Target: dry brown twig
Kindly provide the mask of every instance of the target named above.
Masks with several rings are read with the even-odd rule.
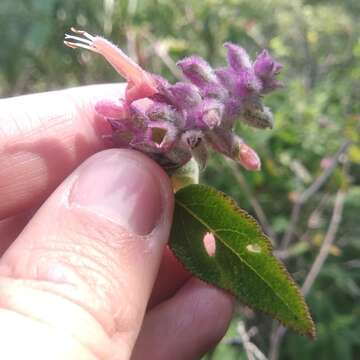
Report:
[[[294,206],[291,213],[290,222],[288,229],[283,238],[280,246],[280,250],[285,250],[289,245],[293,237],[297,224],[299,220],[302,207],[325,183],[334,172],[340,159],[341,159],[342,155],[346,153],[352,141],[345,140],[342,144],[334,156],[330,164],[315,180],[307,189],[302,192],[295,202]]]
[[[331,246],[335,240],[337,231],[341,222],[346,192],[340,188],[336,195],[331,219],[324,240],[316,257],[309,271],[301,289],[304,296],[308,294],[310,290],[321,270],[321,269],[325,262]],[[280,325],[272,333],[269,355],[269,360],[274,360],[278,359],[279,349],[283,338],[288,329]]]
[[[251,342],[250,337],[245,328],[245,325],[243,321],[239,321],[237,328],[237,331],[246,354],[248,360],[267,360],[266,356],[263,354],[255,344]]]
[[[317,205],[313,211],[312,211],[308,217],[307,222],[308,225],[306,229],[303,233],[299,238],[299,243],[305,242],[309,242],[310,238],[311,230],[312,228],[309,223],[311,222],[314,217],[318,217],[322,216],[322,214],[328,203],[331,196],[328,192],[325,192],[321,197]],[[274,255],[280,259],[284,260],[294,255],[290,255],[290,251],[291,247],[283,250],[276,250],[274,251]],[[295,246],[297,245],[292,245]]]
[[[342,218],[343,208],[346,192],[340,189],[336,196],[333,212],[329,227],[319,252],[308,274],[302,287],[302,292],[305,297],[307,295],[315,280],[319,274],[322,267],[329,253],[331,246],[335,239],[338,228]]]

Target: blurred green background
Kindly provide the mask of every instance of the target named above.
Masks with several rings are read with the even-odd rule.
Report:
[[[259,153],[263,162],[263,172],[248,173],[214,155],[203,177],[204,181],[233,196],[240,205],[260,220],[266,232],[272,237],[276,254],[283,260],[298,283],[303,284],[311,269],[307,299],[317,325],[318,337],[314,342],[278,327],[276,322],[239,304],[228,333],[215,349],[206,355],[204,359],[339,359],[343,360],[360,359],[360,133],[360,0],[263,0],[191,0],[187,1],[135,0],[0,0],[0,32],[2,36],[0,52],[0,96],[3,97],[88,84],[120,81],[115,71],[99,57],[86,51],[73,51],[62,44],[63,34],[73,26],[110,38],[149,71],[162,74],[174,82],[179,74],[174,63],[184,56],[195,53],[201,55],[214,65],[224,64],[223,42],[230,41],[242,44],[253,57],[263,48],[267,48],[285,66],[281,76],[287,87],[266,98],[265,103],[272,108],[275,116],[275,128],[270,131],[255,130],[239,125],[239,132]]]

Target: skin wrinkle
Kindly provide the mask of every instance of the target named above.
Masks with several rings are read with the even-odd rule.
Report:
[[[0,305],[0,320],[5,311],[9,316],[16,316],[23,320],[40,325],[41,327],[45,327],[48,329],[46,332],[53,330],[55,334],[60,332],[72,342],[76,343],[85,351],[92,357],[90,358],[85,358],[90,360],[91,358],[101,360],[104,358],[102,357],[98,357],[99,353],[105,353],[99,349],[98,352],[85,344],[72,334],[66,334],[65,335],[63,331],[59,331],[57,326],[47,322],[43,319],[34,317],[29,315],[24,312],[22,312],[15,308],[5,308]],[[108,350],[108,347],[104,349]]]
[[[80,290],[82,297],[87,300],[78,299],[75,295],[74,290],[74,286],[68,283],[54,283],[53,281],[39,280],[28,279],[23,282],[29,286],[29,287],[54,294],[64,299],[77,305],[83,309],[91,315],[102,327],[106,333],[110,336],[118,330],[114,321],[113,316],[110,312],[104,312],[103,309],[97,309],[97,303],[99,303],[98,299],[93,300],[94,298],[93,293],[90,288],[89,291],[84,291],[83,287]],[[99,313],[101,313],[101,318],[99,317]],[[76,286],[75,289],[79,290]]]
[[[13,172],[13,176],[9,177],[7,183],[4,178],[0,184],[0,191],[6,194],[9,187],[10,189],[9,198],[14,193],[18,194],[23,193],[26,195],[22,185],[28,181],[30,169],[34,168],[37,170],[30,173],[33,181],[32,191],[36,193],[38,188],[41,189],[48,181],[48,177],[46,173],[46,164],[42,160],[40,156],[25,151],[21,151],[13,154],[9,154],[6,160],[7,164],[1,164],[3,173]],[[22,172],[17,171],[17,167],[23,170]],[[13,164],[17,164],[15,168]]]
[[[37,279],[42,280],[48,280],[57,283],[63,283],[81,286],[82,290],[84,290],[84,285],[87,290],[96,294],[97,302],[103,305],[101,306],[96,306],[96,308],[100,308],[98,311],[102,308],[108,308],[104,301],[100,301],[109,297],[103,294],[111,291],[108,289],[115,289],[116,282],[106,276],[99,266],[96,261],[92,261],[88,264],[82,263],[75,266],[73,264],[74,261],[68,258],[71,254],[70,250],[67,255],[64,256],[65,252],[63,252],[53,260],[48,252],[46,255],[47,259],[42,259],[39,255],[37,270]],[[93,267],[89,264],[95,264]]]
[[[109,289],[120,288],[119,279],[114,279],[111,274],[116,271],[110,268],[105,275],[105,269],[106,267],[97,262],[87,251],[79,246],[74,247],[74,243],[67,243],[68,248],[64,249],[64,244],[59,246],[53,246],[50,248],[40,248],[33,246],[27,249],[28,256],[24,256],[22,260],[27,262],[19,265],[21,268],[26,269],[24,273],[28,274],[28,278],[32,278],[40,280],[45,280],[48,273],[52,271],[51,267],[61,266],[61,264],[70,271],[71,277],[75,274],[83,279],[88,280],[79,283],[85,285],[85,289],[81,286],[80,290],[85,292],[81,297],[86,299],[93,298],[92,304],[96,313],[111,313],[112,306],[103,301],[109,297],[104,293],[110,293]],[[66,291],[66,295],[89,309],[89,305],[80,299],[74,297],[73,290]],[[114,327],[110,315],[106,321],[105,316],[103,320],[105,326],[110,329]],[[24,270],[12,268],[11,275],[17,277],[18,270],[22,274]],[[59,245],[59,242],[48,241],[47,244]],[[36,264],[36,266],[31,268],[26,264]],[[69,282],[74,283],[74,278]],[[56,257],[52,260],[52,254]],[[79,284],[78,279],[75,284]],[[64,291],[60,287],[60,292]],[[97,296],[94,296],[94,290]],[[98,258],[102,258],[101,254]],[[12,263],[11,259],[8,263]],[[91,279],[91,283],[87,282]],[[45,254],[42,257],[41,253]],[[90,268],[93,271],[89,272]],[[4,263],[1,265],[6,266]]]
[[[80,216],[84,209],[71,209],[72,214],[63,220],[67,225],[65,228],[70,233],[64,235],[66,239],[77,238],[77,246],[72,242],[66,244],[55,239],[45,242],[52,247],[44,248],[39,248],[34,243],[29,247],[27,251],[29,255],[27,263],[37,263],[40,268],[45,261],[45,269],[37,269],[33,275],[34,271],[26,267],[26,273],[38,279],[40,272],[40,280],[45,280],[44,273],[51,271],[51,266],[55,266],[59,262],[66,266],[71,266],[77,275],[87,279],[86,293],[91,294],[91,298],[94,298],[93,294],[94,290],[98,294],[92,302],[92,306],[85,304],[88,311],[92,311],[95,316],[93,307],[96,307],[95,313],[109,313],[107,319],[102,319],[103,325],[113,333],[120,323],[125,332],[128,325],[124,324],[123,318],[129,318],[129,315],[124,315],[125,309],[117,309],[117,301],[112,305],[104,305],[102,300],[98,298],[105,299],[109,297],[105,293],[115,292],[114,288],[118,287],[117,293],[127,297],[128,292],[124,284],[119,284],[120,278],[114,279],[112,274],[119,272],[109,268],[106,275],[101,269],[108,268],[109,262],[105,265],[97,264],[94,255],[99,249],[104,249],[105,253],[101,253],[98,257],[100,259],[113,259],[113,266],[121,266],[111,255],[113,249],[103,240],[116,236],[118,227],[117,225],[112,223],[106,226],[101,226],[103,219],[100,222],[100,227],[93,221],[89,224],[86,216]],[[140,239],[128,239],[123,236],[118,237],[127,241],[120,246],[126,247],[128,253],[138,253],[138,258],[142,258],[141,254],[136,249]],[[52,229],[52,223],[49,230],[44,231],[44,237],[49,233],[57,233],[61,230],[64,231],[64,227],[61,223],[55,224],[59,230]],[[71,218],[79,219],[76,223],[76,233],[71,233]],[[83,302],[79,299],[75,299],[69,294],[61,294],[69,297],[84,306]],[[116,312],[117,326],[114,325],[114,320],[111,314]],[[127,299],[126,301],[134,307],[134,299]],[[55,265],[50,264],[53,262],[51,254],[56,254],[55,261]],[[44,253],[43,261],[40,254]],[[84,295],[83,298],[88,298],[88,295]],[[128,245],[134,245],[131,249]],[[91,268],[93,272],[86,270]],[[142,318],[142,313],[138,311],[135,313],[140,313]],[[122,299],[121,304],[126,300]],[[92,248],[92,253],[88,250]],[[145,240],[141,239],[142,244]],[[106,247],[110,250],[105,251]],[[97,272],[100,268],[101,273]],[[63,293],[62,288],[59,292]],[[116,247],[119,248],[119,242]],[[84,243],[81,239],[85,239]]]
[[[71,291],[66,295],[92,312],[109,332],[114,332],[114,323],[112,316],[116,302],[111,296],[114,292],[119,294],[124,291],[125,285],[120,283],[120,279],[116,279],[111,275],[112,271],[110,269],[105,272],[100,265],[89,256],[84,257],[83,253],[79,258],[78,254],[74,254],[70,251],[64,256],[57,256],[53,261],[47,252],[43,262],[38,258],[38,279],[43,280],[54,281],[52,271],[60,271],[60,276],[66,276],[60,283],[69,283],[74,285],[77,290],[77,296]],[[101,320],[97,314],[102,314]]]
[[[1,123],[0,131],[1,129],[0,136],[1,134],[0,140],[0,144],[4,144],[0,148],[2,154],[3,150],[3,146],[11,142],[13,137],[22,137],[27,131],[27,127],[31,128],[31,123],[28,127],[30,120],[25,111],[21,113],[24,118],[19,121],[16,116],[17,115],[14,111],[11,103],[7,106],[5,100],[0,100],[0,108],[2,109],[0,115],[0,125]]]
[[[114,322],[112,318],[112,307],[108,302],[109,296],[105,294],[115,291],[113,285],[103,286],[109,283],[109,279],[103,276],[98,277],[98,271],[86,266],[81,265],[75,267],[69,262],[56,260],[52,265],[51,259],[47,258],[45,268],[47,269],[41,269],[42,264],[41,259],[35,270],[37,274],[34,276],[35,280],[28,278],[28,282],[39,282],[39,287],[55,293],[77,304],[85,309],[95,317],[103,325],[104,329],[110,333],[114,332]],[[56,266],[65,267],[60,271],[67,277],[65,281],[46,280],[52,270],[56,270]],[[9,271],[7,275],[15,278],[13,271]],[[97,315],[101,313],[101,318]],[[43,273],[49,274],[47,276]]]

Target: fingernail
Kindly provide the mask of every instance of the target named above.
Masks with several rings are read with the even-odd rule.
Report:
[[[139,235],[145,235],[151,232],[159,221],[162,212],[163,204],[158,169],[154,166],[149,166],[148,161],[142,162],[143,157],[127,151],[106,151],[93,156],[79,171],[79,175],[71,191],[70,200],[71,205],[79,206],[119,224],[129,231]]]

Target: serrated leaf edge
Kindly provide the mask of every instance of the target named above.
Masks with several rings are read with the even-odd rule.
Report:
[[[261,228],[255,218],[239,207],[234,200],[222,192],[213,188],[200,184],[191,184],[179,190],[176,196],[192,187],[200,187],[222,197],[225,202],[236,212],[239,213],[253,223],[262,238],[265,242],[270,253],[268,255],[273,257],[276,259],[278,267],[288,279],[291,287],[294,289],[298,296],[305,313],[305,317],[309,322],[311,326],[308,332],[304,332],[296,328],[290,324],[286,324],[278,317],[276,315],[252,305],[250,305],[247,301],[237,294],[236,294],[230,289],[211,283],[206,279],[197,275],[201,280],[212,285],[223,289],[229,292],[250,308],[253,308],[276,319],[282,324],[303,335],[307,335],[311,339],[316,339],[316,333],[315,326],[310,313],[309,309],[299,288],[291,276],[283,263],[272,254],[273,247],[268,237],[263,233]],[[284,301],[260,274],[249,264],[239,256],[223,241],[213,232],[216,231],[212,229],[190,210],[175,197],[175,202],[187,211],[208,230],[214,234],[221,242],[224,245],[252,270],[253,270],[256,275],[259,276],[292,313],[291,309],[288,304]],[[176,254],[173,250],[174,255],[187,270],[191,272]],[[184,231],[186,228],[184,225]],[[170,243],[170,249],[171,247],[171,241]]]

